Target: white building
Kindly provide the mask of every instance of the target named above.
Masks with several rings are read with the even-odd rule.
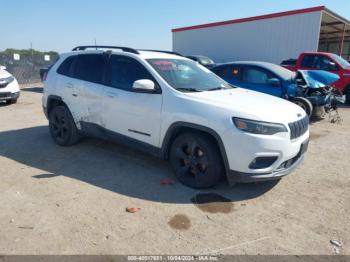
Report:
[[[240,19],[185,27],[173,29],[173,51],[186,55],[205,55],[217,62],[224,62],[238,60],[255,60],[279,63],[283,60],[291,58],[297,58],[299,54],[306,51],[311,52],[321,51],[341,54],[344,58],[349,59],[350,55],[350,22],[323,6],[317,7]]]

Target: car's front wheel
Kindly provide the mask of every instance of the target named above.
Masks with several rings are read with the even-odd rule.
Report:
[[[6,100],[6,104],[8,104],[8,105],[17,103],[17,97],[16,99],[12,99]]]
[[[178,136],[172,144],[170,151],[170,162],[179,181],[187,186],[194,188],[206,188],[211,187],[217,184],[222,176],[223,169],[219,150],[212,138],[204,134],[192,132],[194,133],[185,133]]]
[[[78,142],[80,138],[80,136],[75,124],[74,120],[69,110],[66,106],[55,106],[49,114],[49,127],[51,135],[53,139],[58,145],[65,146],[69,146],[74,144]]]
[[[292,102],[299,106],[305,111],[309,118],[312,116],[313,112],[313,106],[309,100],[303,97],[294,97],[296,98],[292,98],[291,101]]]

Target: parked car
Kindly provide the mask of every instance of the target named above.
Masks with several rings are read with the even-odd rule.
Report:
[[[288,174],[301,163],[308,145],[309,134],[308,119],[304,111],[293,103],[264,94],[233,87],[200,64],[183,57],[167,53],[135,50],[127,47],[84,46],[74,48],[72,52],[62,54],[59,59],[48,72],[42,100],[43,109],[49,121],[49,130],[54,141],[60,146],[69,146],[78,142],[82,136],[88,135],[119,142],[165,159],[169,159],[177,178],[185,185],[196,188],[210,187],[216,184],[224,174],[231,185],[235,182],[247,182],[278,179]],[[108,49],[107,51],[94,49]]]
[[[244,88],[268,94],[289,100],[303,108],[309,117],[315,112],[320,116],[329,111],[336,108],[336,100],[331,87],[328,85],[340,79],[337,75],[323,71],[299,71],[296,73],[290,71],[278,65],[264,62],[231,62],[212,68],[212,71],[231,84]]]
[[[20,89],[17,80],[7,71],[5,66],[0,66],[0,101],[4,101],[8,104],[11,104],[16,103],[20,95]]]
[[[199,63],[204,66],[210,69],[211,68],[215,66],[215,62],[211,59],[209,57],[198,55],[195,55],[191,56],[185,56],[188,58]]]
[[[302,53],[296,61],[295,65],[281,65],[292,71],[303,70],[323,70],[331,72],[339,75],[340,79],[333,84],[334,88],[343,93],[346,97],[345,103],[350,104],[350,63],[341,57],[337,55],[332,53],[316,52],[305,52],[307,53]]]
[[[292,67],[296,65],[296,61],[298,60],[295,59],[290,59],[282,61],[280,65],[284,67]]]

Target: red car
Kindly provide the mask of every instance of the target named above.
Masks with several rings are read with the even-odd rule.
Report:
[[[331,72],[339,75],[340,79],[333,84],[334,88],[346,95],[346,103],[350,105],[350,63],[345,60],[339,56],[335,54],[331,53],[317,52],[309,52],[305,53],[302,53],[297,60],[290,59],[282,62],[281,65],[286,68],[292,71],[303,70],[323,70]]]

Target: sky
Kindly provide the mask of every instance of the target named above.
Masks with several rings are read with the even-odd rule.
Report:
[[[32,43],[33,48],[42,51],[48,51],[52,50],[60,52],[71,50],[74,46],[81,45],[94,44],[95,38],[98,44],[127,46],[137,48],[172,50],[172,36],[171,29],[174,28],[253,16],[323,5],[342,16],[350,20],[350,0],[344,0],[263,0],[246,0],[242,1],[234,0],[4,0],[0,0],[1,19],[0,24],[0,50],[11,48],[28,49]]]

